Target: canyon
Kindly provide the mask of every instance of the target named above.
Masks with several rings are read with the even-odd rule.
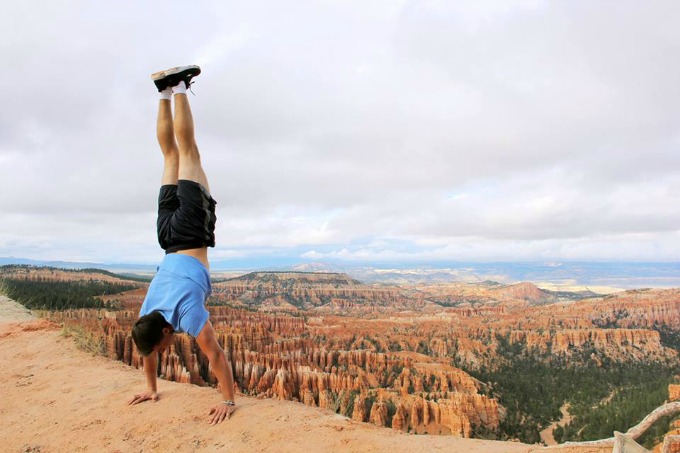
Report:
[[[498,368],[507,358],[500,352],[509,348],[546,363],[595,364],[605,360],[623,363],[650,361],[678,364],[678,350],[665,344],[664,329],[677,331],[680,324],[680,289],[631,290],[599,297],[566,296],[542,290],[530,283],[506,285],[490,282],[469,284],[453,283],[396,286],[361,283],[343,273],[261,272],[215,281],[208,307],[217,338],[230,359],[238,391],[246,395],[292,401],[337,412],[359,422],[366,422],[404,432],[470,437],[481,431],[497,431],[507,411],[491,394],[491,383],[479,381],[470,374],[473,370]],[[103,274],[105,281],[137,285],[135,289],[101,297],[106,301],[114,301],[120,309],[78,309],[40,312],[44,316],[71,329],[82,331],[103,355],[139,369],[143,363],[129,335],[149,284]],[[201,385],[216,385],[207,360],[191,337],[177,334],[174,344],[160,357],[158,373],[166,380]],[[14,273],[13,278],[41,280],[72,280],[100,278],[98,274],[50,271],[35,268]]]

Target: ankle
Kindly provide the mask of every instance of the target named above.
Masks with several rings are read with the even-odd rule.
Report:
[[[180,81],[176,86],[172,87],[172,93],[173,95],[180,94],[186,94],[187,87],[184,81]]]
[[[169,87],[159,92],[160,94],[160,99],[163,100],[171,100],[172,96],[172,88]]]

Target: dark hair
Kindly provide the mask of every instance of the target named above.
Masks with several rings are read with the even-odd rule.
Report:
[[[135,323],[132,329],[132,337],[138,349],[142,356],[147,356],[152,352],[154,347],[160,343],[163,337],[163,328],[168,327],[172,328],[159,311],[154,311],[139,318]]]

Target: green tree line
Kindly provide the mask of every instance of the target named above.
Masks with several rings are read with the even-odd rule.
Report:
[[[0,289],[8,297],[30,309],[58,310],[88,308],[115,308],[115,304],[103,301],[102,296],[115,294],[134,289],[138,285],[127,283],[115,283],[99,281],[40,281],[3,278],[0,281]]]
[[[554,430],[554,437],[559,442],[589,440],[611,437],[614,430],[624,431],[637,424],[647,415],[663,403],[668,397],[668,384],[673,383],[673,377],[661,370],[659,374],[646,373],[642,374],[637,370],[638,377],[628,381],[636,383],[621,388],[613,392],[610,398],[594,406],[587,406],[575,407],[573,411],[575,416],[570,423],[563,427],[559,427]],[[650,448],[669,430],[670,417],[657,423],[637,441]],[[638,382],[645,378],[649,380]]]

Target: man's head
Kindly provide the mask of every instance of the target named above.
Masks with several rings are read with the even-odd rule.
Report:
[[[132,329],[132,336],[135,343],[142,356],[147,356],[153,352],[162,352],[172,343],[174,330],[170,324],[165,319],[160,312],[155,311],[139,318],[134,325]]]

